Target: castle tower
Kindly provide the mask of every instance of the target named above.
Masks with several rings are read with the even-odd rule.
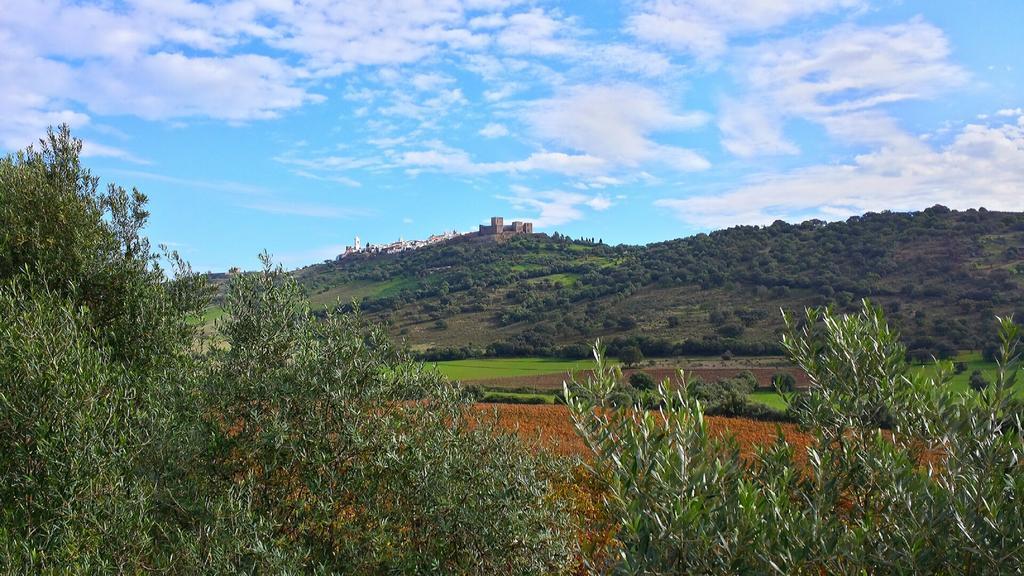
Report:
[[[361,247],[361,242],[359,236],[357,235],[354,240],[354,251],[360,251]]]

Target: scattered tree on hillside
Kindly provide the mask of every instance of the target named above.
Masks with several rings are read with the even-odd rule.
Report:
[[[969,384],[972,389],[980,392],[990,385],[988,381],[980,370],[974,370],[969,377]]]
[[[627,368],[632,367],[643,361],[643,355],[639,347],[635,346],[629,346],[621,351],[619,355],[619,359]]]

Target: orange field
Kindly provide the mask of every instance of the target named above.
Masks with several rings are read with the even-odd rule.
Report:
[[[538,442],[540,446],[562,455],[584,455],[585,447],[573,429],[567,409],[564,405],[537,405],[488,404],[479,406],[480,410],[496,410],[499,426],[515,431],[526,440]],[[773,443],[777,436],[777,431],[781,430],[785,437],[794,448],[796,457],[804,456],[810,437],[796,428],[793,424],[757,421],[743,418],[708,416],[705,419],[712,434],[730,434],[735,437],[744,456],[752,456],[754,447]]]

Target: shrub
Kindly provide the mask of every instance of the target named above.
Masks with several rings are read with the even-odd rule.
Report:
[[[980,370],[974,370],[969,377],[969,386],[976,391],[980,391],[984,389],[989,385],[988,381]]]
[[[651,376],[643,372],[636,372],[630,375],[629,380],[630,385],[634,388],[643,391],[655,389],[655,382]]]
[[[590,568],[600,573],[772,573],[793,574],[906,572],[904,573],[1016,573],[1024,560],[1024,506],[1024,470],[1019,465],[1024,452],[1014,387],[1020,358],[1018,327],[1002,320],[997,380],[973,397],[949,393],[950,363],[940,363],[935,372],[909,372],[904,349],[878,309],[865,302],[861,313],[842,317],[829,310],[810,310],[800,328],[787,316],[788,331],[783,342],[791,359],[810,376],[810,389],[793,400],[790,413],[814,438],[804,466],[795,459],[794,448],[783,438],[756,453],[753,464],[743,461],[733,440],[709,435],[703,402],[695,398],[694,385],[659,387],[651,394],[662,408],[660,412],[630,410],[604,402],[618,386],[615,373],[599,356],[594,378],[565,388],[574,426],[595,456],[588,466],[608,495],[605,501],[616,553],[592,558]],[[881,434],[877,424],[884,414],[891,418],[892,434]]]
[[[472,402],[478,402],[484,397],[485,391],[479,385],[473,384],[463,385],[462,389],[467,399]]]
[[[530,396],[522,396],[513,394],[495,393],[487,393],[482,397],[481,402],[503,404],[534,405],[547,404],[548,402],[542,397],[534,395]]]
[[[716,333],[725,338],[738,338],[744,333],[745,328],[742,324],[734,322],[730,322],[717,327],[716,329]]]
[[[751,371],[747,370],[743,370],[728,380],[732,382],[735,387],[746,394],[753,392],[757,388],[758,384],[757,379]]]
[[[643,360],[643,355],[639,347],[634,345],[622,349],[619,355],[619,359],[628,367],[634,366]]]
[[[791,373],[785,372],[774,373],[772,377],[772,381],[776,389],[782,392],[793,392],[796,388],[796,379]]]

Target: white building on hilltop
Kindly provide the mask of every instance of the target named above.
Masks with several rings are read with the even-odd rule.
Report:
[[[340,260],[350,255],[362,252],[392,254],[408,250],[413,250],[454,239],[463,234],[453,230],[429,236],[426,240],[406,240],[402,236],[398,241],[382,245],[368,244],[363,248],[359,236],[355,237],[353,246],[346,246],[345,250],[342,254],[338,255],[337,260]]]

